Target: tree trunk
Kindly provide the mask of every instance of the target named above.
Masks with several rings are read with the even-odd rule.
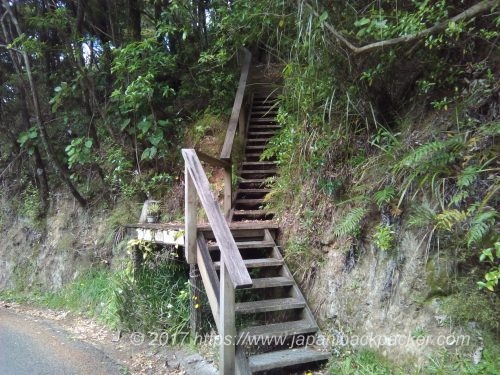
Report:
[[[66,169],[61,164],[57,159],[54,151],[50,142],[42,116],[38,95],[32,73],[29,57],[25,50],[18,51],[21,55],[24,63],[24,67],[28,78],[28,81],[32,96],[33,107],[35,114],[36,124],[39,132],[40,138],[47,154],[49,160],[54,167],[59,177],[67,186],[75,198],[82,207],[85,207],[87,203],[86,201],[73,184]],[[10,18],[10,20],[14,26],[18,35],[22,35],[22,31],[10,5],[8,0],[2,0],[3,6]]]

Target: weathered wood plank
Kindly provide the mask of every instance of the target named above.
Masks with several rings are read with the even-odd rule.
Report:
[[[191,177],[199,198],[204,208],[216,239],[221,249],[222,258],[226,266],[234,288],[241,288],[250,287],[252,283],[250,276],[244,264],[233,237],[231,234],[227,223],[220,211],[210,189],[208,180],[205,174],[195,151],[191,149],[183,149],[182,152],[186,165],[186,171]]]
[[[237,91],[235,98],[226,136],[220,157],[221,159],[226,160],[230,160],[235,135],[238,126],[238,122],[245,92],[246,84],[250,67],[251,59],[251,54],[248,50],[244,49],[245,55]]]
[[[231,163],[225,160],[221,160],[206,154],[200,151],[196,150],[196,153],[198,157],[201,161],[205,162],[213,166],[223,168],[231,168]]]
[[[223,200],[224,208],[223,206],[224,212],[224,216],[228,219],[230,215],[232,203],[232,168],[230,164],[229,167],[224,168],[224,202]]]
[[[218,329],[220,329],[219,325],[220,297],[220,283],[215,269],[211,259],[206,245],[206,241],[202,233],[198,233],[197,245],[198,257],[198,266],[200,274],[202,278],[211,310]]]
[[[221,341],[220,348],[220,361],[221,365],[220,372],[222,374],[235,374],[235,340],[236,336],[235,315],[235,291],[229,270],[224,262],[223,262],[221,266],[220,276],[221,278],[220,282],[221,286],[220,305],[224,308],[220,309],[220,315],[219,332]]]
[[[291,366],[315,362],[327,361],[331,355],[329,352],[322,352],[307,348],[297,348],[295,349],[285,350],[254,355],[249,358],[249,366],[252,372],[264,371],[274,369],[280,369]]]
[[[282,298],[280,299],[262,300],[247,302],[241,302],[236,304],[235,309],[235,313],[246,314],[250,314],[266,312],[281,311],[302,308],[306,306],[306,302],[302,299],[294,298]]]
[[[197,243],[196,245],[197,237],[197,199],[196,188],[187,164],[185,170],[185,243],[185,257],[188,264],[197,264]]]

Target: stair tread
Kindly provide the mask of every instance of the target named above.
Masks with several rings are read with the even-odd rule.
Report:
[[[236,241],[236,246],[237,244],[238,249],[261,248],[265,248],[277,246],[276,245],[274,241],[242,241],[240,242]],[[216,244],[212,244],[214,245],[208,245],[208,249],[210,250],[214,250],[218,249],[218,245]]]
[[[238,338],[240,341],[246,338],[257,337],[263,338],[274,337],[289,337],[300,334],[312,334],[318,331],[318,327],[315,323],[305,319],[302,320],[268,324],[263,325],[246,327],[238,331]]]
[[[275,166],[276,164],[276,162],[274,161],[258,161],[248,162],[246,161],[242,163],[242,165],[247,166],[247,165],[250,166],[269,165],[271,165]]]
[[[257,183],[262,182],[260,183],[265,183],[267,179],[254,179],[248,178],[250,179],[244,178],[239,182],[242,183]]]
[[[283,261],[282,259],[270,258],[261,258],[259,259],[249,259],[243,260],[244,263],[247,268],[274,267],[283,265]],[[220,270],[220,261],[218,261],[213,263],[216,270]]]
[[[248,129],[249,129],[250,132],[255,130],[256,129],[280,129],[281,127],[281,125],[277,124],[250,124]]]
[[[264,312],[281,311],[302,308],[306,307],[306,303],[303,299],[293,298],[277,298],[279,299],[262,300],[246,302],[240,302],[235,304],[235,313],[243,313],[250,314]]]
[[[236,195],[240,194],[239,193],[243,194],[250,193],[267,193],[271,192],[271,189],[263,188],[242,188],[236,190]]]
[[[283,350],[253,355],[249,357],[249,367],[252,372],[263,371],[274,369],[280,369],[286,367],[315,362],[327,361],[330,358],[331,354],[327,352],[322,352],[309,348],[295,348],[293,349]]]
[[[260,169],[262,170],[257,169],[245,170],[240,170],[239,174],[255,174],[272,173],[276,173],[278,169],[274,168],[272,169]]]
[[[268,146],[266,145],[248,145],[247,144],[246,149],[251,150],[264,149]]]
[[[235,209],[233,213],[233,214],[240,215],[259,215],[270,214],[272,213],[265,210],[241,210]]]
[[[235,204],[257,204],[262,203],[264,202],[264,198],[240,198],[242,199],[237,199],[235,200]]]
[[[252,280],[253,284],[251,288],[252,289],[258,289],[271,288],[280,287],[291,286],[295,283],[293,279],[286,277],[280,276],[278,277],[258,278]]]

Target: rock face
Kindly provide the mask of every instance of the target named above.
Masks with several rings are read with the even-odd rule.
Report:
[[[438,255],[429,256],[425,234],[406,230],[400,232],[397,247],[389,252],[379,250],[371,243],[362,244],[354,254],[336,249],[333,242],[322,249],[326,252],[324,264],[307,288],[307,293],[312,304],[312,309],[318,313],[323,331],[333,345],[338,347],[349,344],[355,347],[367,347],[399,361],[408,361],[414,364],[423,363],[431,353],[443,348],[457,348],[470,352],[478,341],[478,335],[463,332],[460,328],[453,325],[449,317],[443,311],[440,298],[446,294],[453,265],[451,261]]]
[[[53,208],[44,223],[45,227],[40,228],[40,224],[36,225],[28,219],[16,218],[3,230],[0,246],[0,289],[34,290],[38,289],[51,291],[56,290],[93,265],[100,263],[109,263],[111,259],[111,245],[106,243],[106,222],[107,214],[85,211],[73,204],[72,200],[60,198],[55,202]]]

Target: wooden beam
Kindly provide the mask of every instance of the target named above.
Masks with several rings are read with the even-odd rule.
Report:
[[[196,153],[198,157],[201,161],[205,162],[213,166],[223,168],[228,168],[232,167],[230,162],[225,160],[221,160],[206,154],[200,151],[196,150]]]
[[[208,180],[194,149],[183,149],[182,153],[186,166],[186,174],[191,175],[191,181],[186,176],[186,184],[191,182],[196,188],[199,198],[204,208],[216,239],[221,250],[221,259],[226,265],[229,276],[235,289],[251,287],[252,281],[231,233],[228,224],[222,214],[217,203],[214,199]],[[188,233],[186,233],[186,247],[191,246],[189,241],[194,239],[188,237]],[[189,228],[187,223],[186,225],[186,232]],[[190,197],[187,193],[186,200]],[[186,223],[188,219],[186,216]]]
[[[224,205],[223,210],[224,208],[224,215],[228,220],[229,218],[232,206],[232,167],[230,166],[226,168],[224,168]]]
[[[220,374],[235,374],[235,341],[236,337],[235,316],[235,292],[230,277],[229,271],[223,261],[221,264],[220,276],[221,292],[221,306],[223,307],[220,311],[220,315],[219,332],[221,345],[220,346]]]
[[[220,283],[214,266],[207,247],[205,237],[199,232],[198,239],[198,268],[203,281],[204,286],[212,313],[217,326],[217,329],[220,330],[219,324],[220,322],[219,316],[220,304]]]
[[[191,175],[186,164],[185,171],[185,237],[184,241],[185,247],[185,257],[188,264],[196,264],[197,262],[196,256],[197,256],[196,250],[197,232],[197,199],[196,188]]]
[[[245,92],[246,84],[249,72],[251,60],[251,53],[246,49],[243,50],[245,55],[243,63],[238,87],[235,98],[229,123],[227,131],[226,136],[220,157],[220,159],[225,160],[231,159],[231,154],[234,140],[236,132],[238,126],[238,122]]]

